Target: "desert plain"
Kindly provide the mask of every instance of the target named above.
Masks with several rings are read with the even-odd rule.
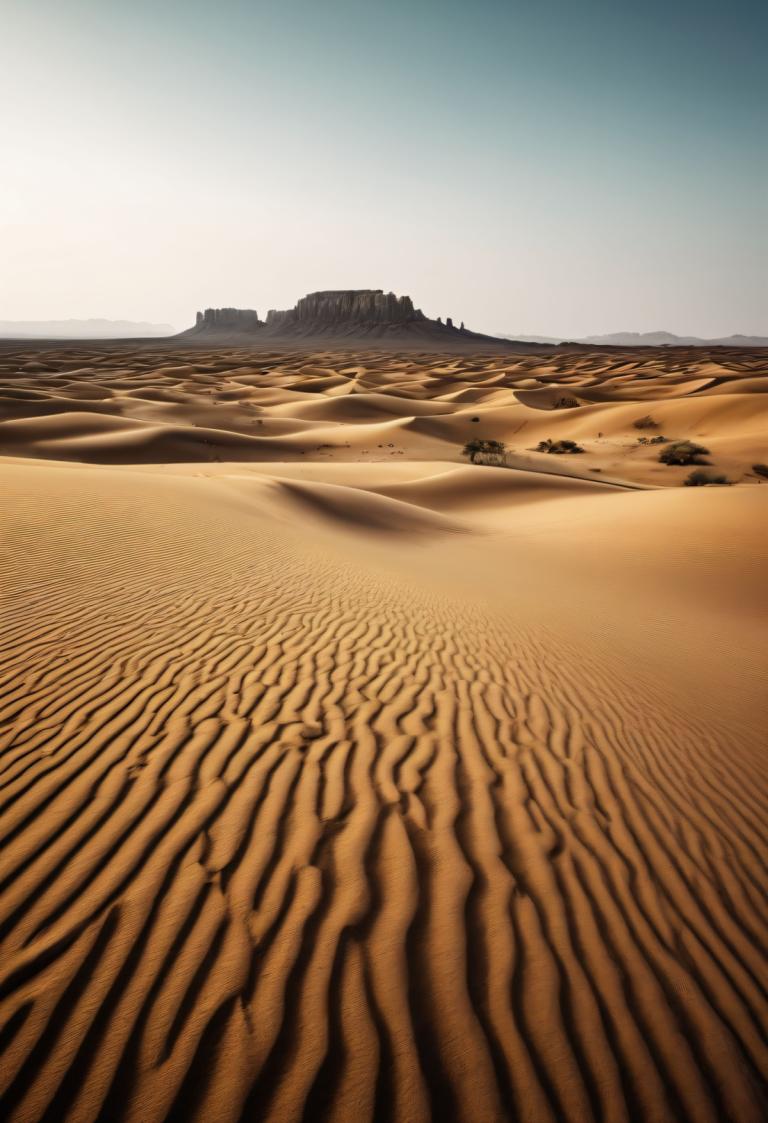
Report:
[[[381,350],[269,351],[153,344],[0,344],[0,596],[0,1114],[11,1123],[328,1121],[761,1123],[768,1113],[766,655],[768,468],[768,356],[744,349],[549,349],[529,353],[427,354]],[[655,436],[698,442],[730,486],[683,487],[692,467],[662,464]],[[470,463],[461,446],[473,439],[505,442],[498,463]],[[559,456],[536,450],[544,440],[574,440],[584,452]]]

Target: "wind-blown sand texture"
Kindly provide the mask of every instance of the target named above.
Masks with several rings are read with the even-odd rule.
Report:
[[[766,940],[768,921],[765,641],[768,485],[750,466],[768,462],[766,357],[757,352],[561,351],[545,356],[425,356],[343,352],[308,355],[97,345],[34,347],[0,348],[0,485],[2,489],[0,688],[0,1114],[14,1123],[209,1121],[664,1121],[757,1123],[766,1117]],[[668,436],[697,439],[736,487],[681,488],[689,469],[661,466],[632,423],[648,413]],[[513,468],[469,466],[458,451],[471,436],[506,440]],[[585,454],[563,458],[531,451],[543,437],[578,439]],[[581,404],[552,410],[564,394]]]

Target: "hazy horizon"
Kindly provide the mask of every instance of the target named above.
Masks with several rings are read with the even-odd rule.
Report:
[[[646,5],[539,3],[391,3],[385,6],[339,0],[327,4],[225,1],[219,5],[71,0],[64,8],[48,0],[25,4],[8,3],[1,52],[5,167],[0,186],[0,217],[5,267],[0,284],[0,320],[108,319],[192,325],[196,310],[209,306],[280,308],[317,289],[378,287],[410,295],[428,316],[451,316],[477,331],[570,337],[661,330],[704,338],[768,334],[765,120],[765,10],[755,3]]]
[[[119,338],[167,338],[185,330],[192,325],[177,326],[165,322],[135,321],[97,317],[14,321],[0,320],[0,339],[37,340],[109,340]],[[636,336],[641,339],[659,335],[668,335],[682,341],[697,339],[707,343],[708,338],[679,333],[672,333],[663,328],[639,333],[630,329],[568,337],[557,333],[541,334],[524,332],[510,332],[502,328],[488,334],[511,340],[551,342],[569,342],[609,341],[618,337]],[[715,342],[724,338],[766,339],[758,333],[731,333],[726,337],[708,337]],[[78,331],[77,328],[91,328],[87,331]]]

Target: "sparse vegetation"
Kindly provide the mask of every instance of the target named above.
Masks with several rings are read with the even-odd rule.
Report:
[[[568,454],[583,453],[585,450],[574,441],[565,439],[557,440],[548,439],[540,441],[535,451],[544,453],[555,454]]]
[[[465,444],[462,450],[462,455],[467,456],[472,464],[478,463],[478,457],[490,457],[500,462],[506,450],[504,442],[496,440],[486,440],[472,439]]]
[[[634,427],[639,430],[658,428],[658,422],[650,415],[646,415],[640,418],[639,418],[633,422]]]
[[[690,473],[684,482],[684,485],[689,487],[715,485],[728,485],[730,481],[723,475],[714,475],[700,469],[697,469]]]
[[[672,466],[705,465],[710,463],[702,458],[710,453],[708,449],[689,440],[671,442],[659,455],[659,462]]]
[[[580,407],[580,402],[575,397],[564,395],[556,400],[553,407],[555,409],[568,409]]]
[[[761,477],[768,479],[768,465],[760,463],[752,465],[752,472]]]
[[[662,435],[658,435],[653,437],[638,437],[637,440],[640,445],[653,445],[665,443],[669,443],[669,439]]]

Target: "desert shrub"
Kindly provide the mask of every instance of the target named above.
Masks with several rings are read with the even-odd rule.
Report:
[[[650,429],[658,428],[658,424],[651,415],[646,415],[643,417],[639,418],[633,422],[633,425],[637,430]]]
[[[553,407],[555,409],[568,409],[580,407],[580,402],[574,397],[565,395],[556,400]]]
[[[708,449],[689,440],[671,442],[659,455],[659,462],[673,466],[703,465],[709,463],[702,458],[709,453]]]
[[[585,450],[574,441],[565,439],[554,441],[550,439],[540,441],[535,451],[552,454],[568,454],[583,453]]]
[[[662,435],[658,435],[653,437],[638,437],[637,440],[640,445],[655,445],[669,442],[669,439]]]
[[[471,463],[476,463],[479,456],[489,456],[497,458],[501,458],[506,450],[505,442],[494,440],[488,440],[472,439],[465,444],[462,450],[462,455],[467,456]]]
[[[715,485],[727,485],[729,482],[724,475],[714,475],[700,469],[697,469],[690,473],[684,482],[684,485],[689,487]]]
[[[752,471],[759,476],[768,479],[768,465],[760,463],[752,465]]]

